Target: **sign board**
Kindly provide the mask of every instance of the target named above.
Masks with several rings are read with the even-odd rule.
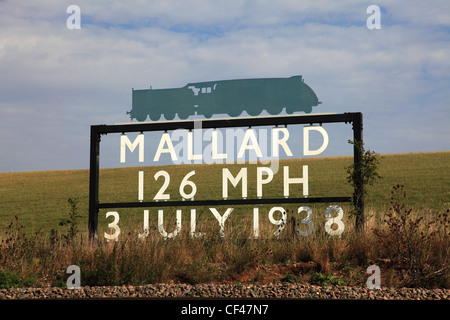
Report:
[[[319,154],[328,145],[328,136],[321,124],[328,123],[352,123],[354,142],[362,142],[362,113],[345,113],[341,114],[308,114],[280,116],[266,116],[238,118],[149,122],[109,125],[91,125],[89,215],[89,233],[91,238],[98,238],[98,214],[100,209],[115,209],[106,213],[114,219],[110,226],[115,232],[104,235],[108,239],[117,239],[121,229],[117,224],[120,208],[144,208],[144,228],[151,208],[158,208],[158,219],[162,222],[164,207],[180,208],[177,212],[176,231],[168,232],[159,224],[159,232],[166,238],[175,237],[181,227],[181,208],[191,207],[191,228],[195,228],[195,208],[206,206],[217,220],[222,234],[226,220],[233,211],[234,206],[272,204],[276,206],[269,211],[269,219],[272,224],[279,226],[274,235],[279,234],[286,224],[286,213],[280,204],[300,204],[299,210],[305,211],[310,217],[308,203],[327,203],[352,202],[363,211],[363,198],[354,195],[362,195],[362,186],[351,195],[331,197],[314,197],[309,194],[308,183],[308,165],[303,165],[295,170],[285,165],[279,173],[283,175],[282,194],[276,197],[268,197],[263,194],[264,186],[271,182],[273,172],[269,166],[257,167],[257,186],[256,194],[248,194],[246,172],[245,168],[234,174],[225,166],[218,178],[222,187],[221,195],[215,195],[208,199],[195,199],[197,188],[194,170],[187,172],[180,185],[179,192],[182,199],[173,201],[163,186],[151,200],[144,199],[143,190],[144,178],[140,171],[137,181],[139,191],[135,202],[99,202],[99,186],[100,136],[115,132],[122,135],[116,146],[120,149],[120,162],[125,163],[130,153],[138,154],[139,162],[145,163],[149,160],[144,159],[145,132],[161,132],[160,139],[151,161],[157,161],[161,155],[166,154],[175,159],[177,156],[168,132],[183,129],[188,132],[188,155],[193,159],[202,155],[193,152],[191,140],[193,130],[200,127],[206,129],[247,127],[237,153],[252,152],[259,156],[258,140],[254,132],[254,127],[272,126],[271,151],[277,156],[281,150],[288,154],[290,150],[287,126],[301,124],[310,125],[303,128],[303,154]],[[325,224],[325,230],[331,234],[340,234],[344,227],[340,221],[342,217],[342,211],[339,206],[333,205],[327,208],[325,214],[330,223]],[[308,134],[313,131],[317,132],[323,136],[322,146],[312,149],[308,143]],[[217,140],[212,136],[211,157],[216,159],[226,156],[226,150],[219,150]],[[234,199],[228,197],[229,189],[240,185],[242,192],[240,198]],[[253,223],[254,237],[258,237],[258,210],[255,206]],[[161,169],[155,177],[169,181],[171,173]],[[357,167],[361,160],[361,151],[354,145],[354,162]],[[332,220],[339,226],[334,231],[330,228],[332,211],[337,212],[337,218]],[[302,196],[291,196],[292,187],[302,188]],[[139,133],[136,138],[130,139],[126,133]],[[216,209],[219,205],[228,207],[223,213]],[[275,219],[274,214],[278,211],[282,214],[282,219]],[[307,219],[303,222],[308,223]]]
[[[152,121],[160,120],[162,115],[167,120],[173,120],[176,113],[182,121],[192,115],[202,115],[209,119],[214,114],[226,114],[232,117],[238,117],[244,110],[251,116],[259,116],[264,109],[271,115],[277,115],[281,113],[284,107],[287,114],[299,111],[310,113],[314,107],[320,104],[315,93],[303,80],[301,75],[285,78],[271,78],[227,80],[190,83],[181,88],[132,90],[132,110],[127,112],[132,120],[145,121],[149,116]]]

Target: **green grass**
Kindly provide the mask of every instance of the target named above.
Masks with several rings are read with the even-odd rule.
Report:
[[[197,231],[207,233],[206,237],[190,238],[189,206],[184,207],[181,232],[174,241],[164,241],[157,228],[157,209],[150,209],[150,233],[143,241],[136,236],[143,231],[143,209],[120,209],[120,241],[106,242],[102,236],[111,220],[105,218],[106,209],[99,212],[99,242],[90,243],[87,239],[89,172],[85,170],[12,173],[0,173],[0,287],[65,285],[67,266],[74,264],[81,268],[82,285],[112,285],[172,282],[196,283],[215,282],[239,283],[268,282],[290,282],[297,283],[364,285],[367,278],[366,269],[371,264],[379,265],[382,271],[382,286],[402,286],[449,287],[449,263],[450,217],[447,211],[450,206],[450,152],[384,155],[380,162],[380,174],[383,178],[370,187],[365,210],[369,226],[364,233],[353,232],[353,219],[348,216],[350,204],[340,204],[344,210],[345,233],[338,237],[331,237],[324,230],[326,204],[312,204],[314,231],[309,237],[293,235],[291,217],[295,217],[296,226],[306,231],[306,225],[300,223],[296,205],[282,205],[288,212],[287,226],[278,240],[272,236],[277,227],[268,222],[267,214],[272,205],[260,206],[260,240],[252,239],[253,206],[236,207],[225,223],[225,239],[218,237],[218,222],[207,208],[197,208]],[[151,201],[163,182],[152,178],[159,169],[170,172],[171,181],[167,190],[173,200],[180,200],[178,189],[184,176],[193,169],[197,172],[192,178],[198,189],[195,199],[221,199],[221,169],[227,166],[235,175],[242,165],[194,165],[138,168],[102,169],[100,179],[100,202],[137,201],[139,169],[145,172],[145,201]],[[352,161],[352,157],[304,159],[281,161],[280,166],[289,165],[292,178],[301,176],[301,165],[309,165],[309,196],[350,196],[352,191],[346,180],[346,168]],[[60,226],[59,221],[68,219],[71,208],[68,198],[78,198],[77,211],[82,217],[77,221],[80,234],[69,241],[63,237],[68,231],[68,226]],[[264,185],[264,197],[282,198],[282,168],[270,184]],[[256,197],[256,165],[247,163],[249,184],[248,197]],[[169,232],[173,231],[175,219],[174,208],[164,208],[164,228]],[[398,195],[405,204],[406,210],[399,203],[397,212],[389,210],[391,198],[395,200]],[[390,226],[383,222],[384,214],[389,212],[396,215]],[[240,187],[230,191],[229,198],[240,198]],[[404,185],[401,194],[390,194],[396,184]],[[301,196],[301,190],[293,190],[290,196]],[[414,209],[411,215],[401,213],[410,208]],[[218,210],[222,215],[227,207],[221,205]],[[50,235],[53,228],[58,234]]]
[[[67,198],[79,198],[79,212],[82,217],[79,223],[80,233],[87,233],[89,174],[89,170],[68,170],[62,171],[27,172],[17,173],[0,173],[0,231],[5,230],[16,214],[26,231],[48,234],[51,229],[64,230],[58,224],[60,220],[67,218],[70,209]],[[418,211],[436,214],[450,208],[450,152],[404,154],[383,155],[380,164],[380,175],[384,178],[371,187],[365,204],[367,214],[381,214],[388,211],[392,185],[403,184],[408,195],[408,205]],[[179,185],[185,175],[193,169],[197,172],[190,180],[195,181],[198,190],[195,199],[213,199],[222,197],[221,177],[223,167],[227,167],[235,175],[243,165],[198,165],[160,166],[135,168],[102,169],[100,176],[100,202],[127,201],[137,201],[138,185],[138,170],[145,171],[145,188],[144,201],[151,201],[162,184],[162,180],[155,181],[153,175],[159,170],[165,170],[170,173],[171,180],[167,192],[171,194],[171,200],[180,200]],[[282,165],[289,165],[292,178],[301,176],[301,166],[305,164],[309,166],[309,196],[351,196],[352,190],[346,180],[345,167],[351,163],[353,157],[335,157],[331,158],[301,159],[280,161],[280,170],[274,177],[273,181],[263,187],[264,197],[282,197]],[[140,229],[142,225],[143,209],[120,209],[121,226],[128,226],[127,230]],[[248,197],[256,197],[256,164],[247,164],[248,172]],[[245,206],[241,208],[236,207],[228,221],[236,228],[243,214],[251,220],[251,207]],[[216,221],[207,208],[197,208],[197,219],[212,219]],[[99,217],[99,232],[112,220],[105,220],[105,211],[101,211]],[[230,198],[240,198],[240,184],[237,189],[230,186]],[[315,215],[323,215],[324,205],[311,205]],[[301,196],[301,189],[292,184],[291,196]],[[174,216],[171,209],[165,209],[165,219]],[[186,213],[183,224],[186,230],[189,226],[188,215]],[[154,213],[150,224],[156,226],[156,218]],[[344,212],[348,213],[348,204],[343,204]],[[266,215],[267,211],[262,206],[261,215]],[[286,209],[296,210],[296,206],[291,206]]]

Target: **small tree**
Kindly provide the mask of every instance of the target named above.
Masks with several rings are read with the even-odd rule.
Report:
[[[356,217],[356,229],[362,231],[364,224],[364,212],[363,203],[364,196],[368,194],[366,186],[373,185],[376,180],[383,178],[379,175],[378,171],[380,156],[379,154],[370,150],[365,151],[363,142],[351,141],[350,139],[348,142],[356,147],[361,158],[358,164],[352,163],[350,166],[346,167],[347,176],[347,180],[352,186],[355,191],[353,195],[354,199],[353,203],[354,205],[353,209],[350,213]]]
[[[69,225],[69,229],[66,235],[62,235],[67,241],[71,241],[78,233],[78,221],[77,221],[81,216],[78,212],[78,199],[74,198],[70,198],[69,197],[68,202],[70,206],[69,217],[68,219],[62,219],[59,223],[60,227],[61,226]]]

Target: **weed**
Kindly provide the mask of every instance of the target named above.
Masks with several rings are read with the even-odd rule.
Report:
[[[27,261],[31,261],[36,247],[37,232],[33,238],[29,238],[23,230],[23,226],[19,223],[19,219],[17,215],[15,215],[14,220],[10,223],[6,232],[5,233],[5,238],[1,240],[0,247],[0,261],[3,266],[9,266],[13,268],[17,265],[19,265],[23,260]]]
[[[296,283],[298,280],[298,278],[296,276],[289,273],[288,274],[279,280],[282,282],[292,283]]]
[[[99,241],[91,243],[78,237],[68,245],[66,237],[58,237],[55,233],[52,237],[32,238],[25,236],[17,217],[10,225],[0,245],[1,284],[5,286],[52,285],[64,286],[67,266],[74,264],[80,266],[83,286],[118,285],[128,284],[138,285],[176,281],[189,283],[222,282],[235,282],[240,283],[273,281],[271,265],[283,268],[285,276],[275,277],[281,281],[289,283],[305,281],[310,278],[311,284],[326,285],[364,285],[367,278],[365,271],[368,265],[383,260],[388,261],[393,268],[383,268],[383,285],[431,286],[448,288],[449,262],[449,211],[439,214],[435,220],[417,217],[401,203],[407,197],[399,185],[392,194],[391,211],[384,217],[386,222],[375,226],[373,234],[368,232],[344,234],[338,238],[316,233],[308,237],[287,237],[279,239],[261,238],[257,240],[246,238],[244,232],[223,238],[207,231],[202,238],[191,238],[187,230],[175,239],[165,241],[157,234],[150,233],[145,239],[139,239],[136,234],[126,233],[116,242]],[[291,268],[291,264],[297,264],[296,269]],[[206,226],[201,228],[202,232],[206,231]]]
[[[324,274],[315,272],[311,277],[310,280],[310,284],[314,285],[327,286],[332,285],[336,285],[340,286],[345,285],[344,281],[330,273]]]
[[[21,281],[18,275],[7,269],[6,270],[0,271],[0,289],[7,289],[13,287],[20,287],[21,285]]]
[[[401,271],[400,275],[403,284],[407,286],[429,286],[436,281],[440,281],[441,276],[448,277],[449,270],[448,261],[449,261],[448,236],[445,232],[443,236],[439,241],[435,238],[439,230],[433,230],[434,220],[425,221],[423,216],[418,217],[412,214],[412,209],[407,209],[404,201],[407,196],[402,185],[395,185],[391,193],[391,207],[389,213],[386,213],[384,221],[389,229],[373,228],[373,233],[377,236],[377,240],[391,260],[395,268]],[[448,222],[447,217],[441,214],[440,223],[440,229],[446,231]]]
[[[62,236],[69,242],[73,240],[78,233],[79,232],[78,227],[78,220],[81,216],[78,212],[78,199],[74,198],[69,198],[68,201],[70,208],[69,214],[69,218],[66,219],[62,219],[59,223],[60,226],[64,226],[68,225],[69,227],[68,233]]]
[[[343,281],[348,285],[353,286],[364,286],[366,282],[367,278],[367,274],[362,270],[358,269],[351,265],[346,265],[341,268],[340,273],[341,271]]]

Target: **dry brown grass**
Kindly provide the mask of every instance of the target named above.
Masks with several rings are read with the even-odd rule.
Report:
[[[390,229],[385,223],[379,223],[375,232],[367,227],[363,233],[345,232],[341,237],[331,237],[322,230],[307,237],[301,237],[288,231],[278,238],[270,237],[253,239],[245,228],[237,230],[223,238],[205,225],[199,226],[204,231],[211,231],[204,237],[192,238],[186,229],[175,239],[164,240],[157,232],[150,232],[147,238],[139,239],[135,233],[126,234],[117,241],[105,241],[91,242],[84,236],[77,237],[70,242],[61,237],[26,236],[21,233],[20,221],[16,220],[11,226],[10,233],[3,237],[0,246],[0,272],[8,271],[17,275],[21,280],[20,285],[44,286],[51,285],[64,285],[68,276],[65,271],[69,265],[75,264],[81,268],[82,284],[86,286],[159,283],[166,282],[201,283],[210,282],[223,283],[268,282],[281,281],[288,274],[294,275],[298,282],[307,282],[314,274],[331,275],[342,283],[352,285],[365,285],[367,267],[372,264],[378,264],[382,271],[382,286],[393,286],[449,287],[449,258],[448,215],[442,214],[432,223],[422,225],[430,230],[430,236],[422,239],[423,243],[417,250],[416,266],[412,268],[400,263],[397,252],[388,240]]]

